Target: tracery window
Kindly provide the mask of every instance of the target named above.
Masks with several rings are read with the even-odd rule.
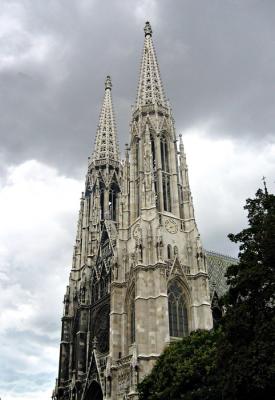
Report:
[[[137,138],[135,145],[135,161],[136,165],[135,172],[135,176],[136,198],[136,216],[138,217],[140,214],[140,203],[139,184],[139,166],[140,168],[139,161],[139,142]]]
[[[139,144],[138,139],[135,144],[135,151],[136,167],[136,177],[138,177],[139,173]]]
[[[117,192],[114,190],[110,190],[109,193],[109,211],[110,219],[114,221],[116,220],[116,214],[117,200]]]
[[[118,220],[117,219],[117,200],[119,189],[116,183],[114,181],[111,185],[109,192],[109,218],[114,221]]]
[[[152,134],[150,134],[151,150],[152,158],[152,162],[154,182],[154,187],[156,198],[156,204],[158,211],[159,209],[159,202],[158,191],[159,193],[158,186],[157,170],[156,165],[156,149],[155,142],[154,138]]]
[[[165,135],[163,134],[161,137],[161,143],[160,141],[161,149],[161,154],[162,170],[166,172],[169,172],[169,160],[168,149],[168,145],[167,140]]]
[[[104,190],[102,187],[100,190],[100,219],[103,220],[104,218]]]
[[[93,303],[97,302],[97,301],[99,297],[99,282],[98,282],[96,277],[94,274],[92,289],[92,301]]]
[[[153,169],[155,169],[156,165],[155,148],[155,143],[154,139],[152,135],[150,135],[151,148],[152,158],[153,165]]]
[[[164,133],[161,137],[160,146],[161,150],[161,154],[162,176],[162,180],[163,202],[163,206],[165,211],[167,211],[171,212],[171,190],[170,183],[171,177],[169,165],[169,156],[167,139]]]
[[[135,289],[133,289],[130,301],[130,342],[131,344],[135,342]]]
[[[170,260],[172,257],[172,248],[170,244],[167,246],[167,258]]]
[[[173,280],[168,287],[168,297],[169,319],[169,324],[170,336],[175,337],[182,337],[188,335],[188,318],[187,307],[185,297],[182,288],[177,280]]]

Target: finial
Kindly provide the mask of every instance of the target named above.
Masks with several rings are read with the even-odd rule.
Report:
[[[106,77],[105,86],[105,90],[110,89],[111,91],[112,86],[111,77],[109,75]]]
[[[148,20],[145,24],[144,30],[145,34],[145,37],[149,35],[150,36],[152,36],[152,29],[149,21]]]

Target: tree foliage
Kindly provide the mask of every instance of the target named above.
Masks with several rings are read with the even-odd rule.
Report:
[[[174,400],[178,399],[195,400],[202,399],[206,400],[211,399],[218,399],[215,392],[217,385],[215,374],[216,356],[216,348],[217,332],[201,331],[197,331],[177,342],[170,344],[159,358],[150,375],[145,378],[138,386],[139,396],[140,400]]]
[[[275,399],[275,196],[269,193],[265,190],[258,190],[254,199],[247,199],[245,208],[248,212],[248,227],[236,235],[230,234],[229,239],[236,243],[240,243],[239,263],[229,267],[226,275],[229,286],[229,290],[223,300],[223,304],[226,311],[219,328],[210,332],[202,331],[195,332],[178,342],[171,344],[160,357],[152,371],[138,386],[140,400],[174,400],[178,399],[191,400],[242,400]]]
[[[220,377],[223,399],[244,399],[275,398],[275,196],[267,193],[267,191],[258,189],[255,199],[248,199],[244,208],[248,211],[248,218],[249,226],[237,235],[230,234],[229,238],[236,243],[240,243],[239,264],[230,266],[226,274],[229,286],[229,290],[224,299],[226,312],[222,322],[222,333],[218,343],[218,354],[217,365],[218,371],[222,371]]]

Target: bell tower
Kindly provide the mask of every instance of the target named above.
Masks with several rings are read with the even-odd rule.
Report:
[[[183,141],[181,135],[177,137],[171,107],[166,99],[152,38],[152,28],[147,21],[144,30],[145,34],[137,96],[130,123],[130,144],[125,147],[125,159],[120,161],[111,95],[112,84],[110,77],[106,78],[104,98],[96,135],[94,151],[89,161],[85,190],[81,198],[77,235],[69,284],[64,299],[59,375],[54,396],[57,400],[122,399],[137,399],[136,385],[149,373],[165,346],[197,329],[211,329],[212,321],[206,260],[195,219]]]
[[[177,138],[171,108],[166,99],[152,38],[152,29],[149,22],[146,22],[144,30],[145,36],[136,101],[131,120],[131,133],[129,171],[130,184],[129,197],[130,211],[129,226],[130,236],[127,242],[127,252],[130,258],[127,286],[132,288],[130,303],[134,309],[129,315],[135,315],[135,323],[130,323],[135,333],[131,333],[131,340],[136,349],[141,377],[149,372],[156,358],[170,341],[183,336],[196,329],[209,329],[213,326],[209,298],[208,279],[205,259],[195,219],[192,198],[189,185],[188,172],[182,137]]]

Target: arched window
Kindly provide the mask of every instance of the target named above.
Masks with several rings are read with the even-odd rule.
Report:
[[[96,279],[96,277],[94,277],[92,288],[92,301],[93,303],[97,302],[97,301],[99,297],[99,284]]]
[[[171,212],[171,192],[170,181],[169,156],[167,139],[164,133],[161,137],[160,145],[161,149],[161,156],[162,176],[162,180],[163,202],[163,206],[165,211],[167,211]]]
[[[114,221],[118,220],[117,219],[117,201],[119,190],[119,188],[116,182],[112,182],[112,183],[109,190],[109,218]]]
[[[130,336],[130,340],[131,344],[135,342],[135,289],[133,289],[130,301]]]
[[[166,172],[169,172],[169,162],[168,145],[167,140],[165,135],[163,134],[161,137],[161,143],[160,141],[161,149],[161,156],[162,166],[162,170]]]
[[[139,186],[140,188],[139,179],[139,171],[140,167],[139,158],[139,141],[137,137],[135,145],[135,155],[134,153],[136,167],[135,170],[135,185],[136,191],[135,195],[136,211],[136,216],[137,218],[140,214],[140,199]]]
[[[174,246],[174,256],[177,256],[178,254],[178,247],[176,246]]]
[[[212,300],[211,305],[211,306],[213,321],[214,327],[215,327],[220,323],[222,316],[222,309],[220,305],[219,299],[217,294],[215,290]]]
[[[154,139],[152,135],[150,135],[151,148],[152,156],[153,169],[155,169],[156,165],[155,150],[155,143]]]
[[[152,160],[152,164],[154,176],[154,187],[156,198],[156,205],[158,210],[159,210],[159,206],[158,189],[158,181],[157,177],[156,158],[156,152],[155,141],[153,136],[151,133],[150,138],[151,146]]]
[[[169,319],[169,324],[170,336],[175,337],[182,337],[188,335],[188,319],[187,308],[185,299],[182,288],[177,280],[173,280],[168,287],[168,297]]]
[[[138,177],[139,173],[139,141],[137,140],[135,144],[135,153],[136,169],[136,177]]]
[[[170,244],[167,246],[167,258],[170,260],[172,257],[172,248]]]
[[[106,292],[106,282],[104,277],[102,277],[100,281],[100,297],[104,297],[104,296]]]
[[[109,193],[109,215],[111,220],[115,221],[116,219],[116,206],[117,194],[115,190],[110,190]]]
[[[104,190],[102,187],[100,190],[100,219],[103,220],[104,218]]]
[[[138,246],[138,261],[141,262],[143,261],[143,248],[141,244]]]

